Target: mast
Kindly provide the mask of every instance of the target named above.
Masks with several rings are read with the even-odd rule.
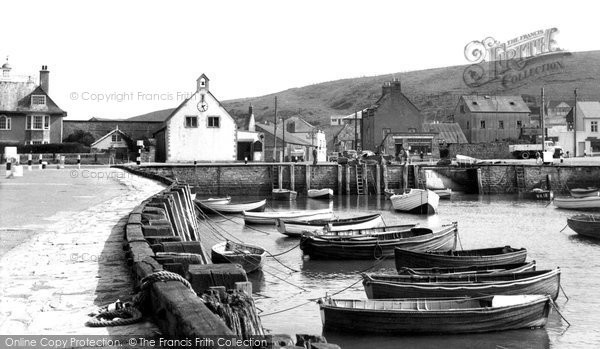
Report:
[[[577,113],[576,115],[577,107],[577,89],[575,89],[574,92],[574,96],[575,100],[573,108],[573,121],[574,147],[573,157],[576,157],[577,151],[577,146],[576,127],[576,121]]]
[[[276,143],[277,145],[277,96],[275,96],[275,107],[274,126],[274,137],[273,156],[273,161],[276,162],[277,160]]]
[[[357,131],[357,112],[355,109],[354,122],[354,150],[357,151],[357,138],[358,140]]]
[[[544,89],[542,86],[541,91],[541,99],[540,118],[541,123],[542,139],[542,154],[544,153],[545,149],[545,138],[544,119],[544,107],[545,103],[544,98]]]

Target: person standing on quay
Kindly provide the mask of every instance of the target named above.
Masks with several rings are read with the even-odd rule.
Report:
[[[317,147],[313,148],[313,153],[312,151],[313,157],[313,165],[316,165],[317,163],[317,157],[318,153],[316,148]]]

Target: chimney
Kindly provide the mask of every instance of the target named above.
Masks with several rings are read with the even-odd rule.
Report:
[[[43,65],[40,71],[40,86],[48,95],[49,91],[49,71],[47,70],[47,66]]]

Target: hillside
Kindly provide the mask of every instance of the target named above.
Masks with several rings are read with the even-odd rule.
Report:
[[[578,95],[583,99],[591,99],[600,100],[600,51],[588,51],[590,52],[564,53],[541,57],[532,62],[531,67],[541,66],[536,72],[526,67],[520,72],[526,77],[516,78],[503,85],[502,81],[497,81],[474,88],[468,87],[462,79],[468,65],[432,69],[392,74],[401,80],[403,92],[413,101],[430,120],[440,120],[452,113],[460,95],[473,93],[507,95],[523,95],[534,103],[539,100],[540,88],[544,86],[547,99],[573,99],[573,89],[578,89]],[[380,97],[382,84],[391,79],[391,74],[325,82],[299,88],[295,88],[264,96],[222,101],[223,104],[234,117],[246,116],[249,103],[253,103],[256,120],[272,120],[274,115],[274,97],[278,96],[278,116],[285,117],[300,113],[308,121],[315,124],[328,125],[330,115],[346,115],[371,105]]]

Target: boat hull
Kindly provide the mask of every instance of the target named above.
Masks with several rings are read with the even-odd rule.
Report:
[[[292,190],[282,189],[273,189],[272,194],[272,199],[274,200],[283,201],[287,201],[296,200],[297,196],[297,192]]]
[[[487,332],[546,326],[550,308],[550,300],[546,297],[524,296],[524,301],[518,304],[493,307],[482,307],[462,309],[450,309],[426,310],[429,300],[395,300],[393,310],[379,309],[379,301],[366,301],[373,302],[373,306],[367,305],[362,309],[349,308],[336,306],[327,300],[320,305],[323,327],[328,330],[350,332],[393,334],[414,333],[430,333],[447,334]],[[407,301],[418,305],[406,304]],[[391,304],[392,301],[380,301]],[[351,300],[347,302],[357,302]]]
[[[373,299],[436,297],[479,297],[489,295],[512,295],[529,294],[546,295],[555,300],[558,296],[560,284],[560,268],[555,270],[511,273],[453,275],[414,276],[410,275],[392,275],[388,276],[364,275],[363,285],[368,298]]]
[[[324,189],[312,189],[308,190],[307,195],[309,198],[318,199],[329,199],[333,198],[334,194],[332,189],[326,188]]]
[[[228,203],[218,204],[206,202],[197,202],[201,208],[205,210],[218,212],[225,213],[241,213],[245,211],[249,212],[253,212],[264,211],[266,203],[266,199],[259,201],[255,202],[239,203]]]
[[[390,198],[394,210],[399,211],[417,214],[434,214],[437,210],[440,197],[432,191],[419,189],[411,189],[409,193],[397,195],[392,195]]]
[[[599,192],[600,193],[598,188],[576,188],[570,190],[570,193],[573,198],[577,198],[590,197],[599,196]]]
[[[229,263],[240,264],[247,274],[256,271],[262,268],[267,255],[266,251],[260,247],[247,244],[242,244],[228,241],[215,244],[211,250],[211,256],[212,262],[216,264]],[[228,253],[227,250],[231,250]]]
[[[501,264],[511,264],[524,263],[527,255],[527,249],[516,249],[507,246],[506,247],[464,251],[453,251],[453,255],[449,253],[436,253],[433,251],[424,251],[404,250],[399,248],[395,250],[395,260],[397,271],[404,267],[413,268],[452,267],[477,266],[489,266]],[[462,253],[464,255],[455,255]]]
[[[578,234],[584,236],[597,239],[600,239],[600,216],[596,215],[577,215],[567,219],[567,223],[570,228]]]
[[[318,220],[308,221],[288,221],[280,219],[276,221],[276,225],[279,232],[290,237],[301,237],[305,232],[318,233],[324,233],[328,231],[337,231],[349,229],[367,229],[384,226],[384,222],[380,214],[375,214],[357,218],[342,219],[323,221]]]
[[[444,267],[422,268],[410,268],[404,267],[398,270],[397,271],[399,275],[451,275],[474,274],[510,273],[517,273],[536,270],[536,262],[534,261],[524,263],[483,266],[479,267],[475,266],[461,267]]]
[[[563,209],[600,209],[600,196],[591,196],[593,197],[569,198],[554,198],[553,204],[554,202],[555,207]]]
[[[311,259],[343,259],[347,260],[358,259],[377,259],[393,256],[395,247],[420,251],[431,250],[449,250],[455,248],[457,240],[457,226],[454,224],[434,232],[428,229],[431,233],[415,236],[410,232],[416,229],[427,229],[425,228],[414,228],[405,230],[403,233],[399,233],[395,236],[401,236],[405,235],[408,237],[403,237],[383,239],[376,234],[340,239],[336,240],[327,238],[326,236],[309,236],[302,239],[300,245],[305,255],[309,255]],[[379,233],[389,236],[396,233]]]
[[[308,220],[325,219],[331,219],[333,216],[333,212],[329,209],[325,209],[321,210],[290,211],[270,212],[243,212],[244,220],[246,224],[267,224],[274,225],[278,219],[304,219]]]

